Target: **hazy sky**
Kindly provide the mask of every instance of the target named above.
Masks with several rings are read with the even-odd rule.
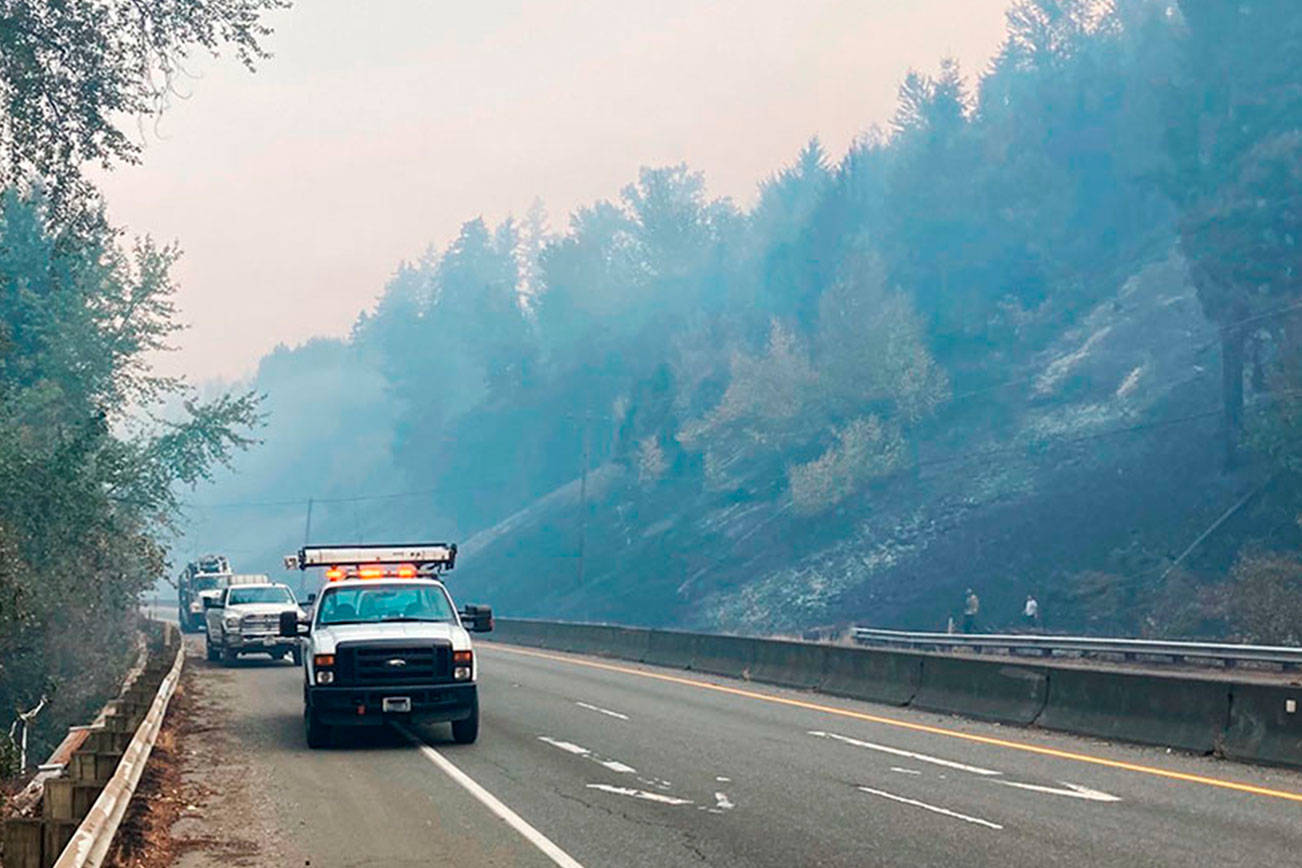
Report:
[[[1001,41],[1007,0],[520,0],[365,0],[298,0],[294,9],[274,17],[273,57],[251,76],[232,60],[195,59],[168,114],[144,131],[144,165],[117,169],[102,180],[114,220],[134,232],[180,242],[185,254],[176,272],[186,330],[160,367],[201,378],[245,376],[276,343],[298,343],[315,334],[343,335],[359,311],[370,306],[399,262],[452,240],[460,223],[481,214],[493,223],[542,197],[557,228],[574,206],[616,195],[641,166],[685,162],[705,172],[711,193],[750,203],[758,181],[791,158],[816,133],[836,157],[864,130],[891,117],[898,84],[909,67],[933,71],[942,55],[954,54],[970,74],[982,69]]]

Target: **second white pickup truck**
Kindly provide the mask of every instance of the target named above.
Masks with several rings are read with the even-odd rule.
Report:
[[[287,585],[271,582],[264,576],[232,576],[232,582],[218,597],[205,600],[207,660],[232,664],[241,654],[268,653],[272,658],[289,657],[296,666],[302,663],[301,640],[281,636],[279,630],[281,613],[292,613],[297,617],[306,617]]]

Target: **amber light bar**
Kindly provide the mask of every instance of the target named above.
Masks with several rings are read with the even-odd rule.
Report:
[[[411,564],[402,564],[395,567],[376,564],[358,566],[332,566],[326,569],[325,574],[326,579],[332,582],[347,579],[412,578],[437,575],[438,571],[435,567],[420,568]]]

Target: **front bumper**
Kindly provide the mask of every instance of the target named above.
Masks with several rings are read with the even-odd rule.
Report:
[[[296,647],[299,640],[289,637],[283,637],[276,634],[244,634],[228,632],[222,637],[226,647],[233,651],[245,653],[262,652],[281,654]]]
[[[471,716],[477,707],[477,686],[474,682],[420,686],[352,687],[344,686],[305,686],[305,699],[307,707],[317,714],[323,724],[335,726],[377,726],[392,720],[407,720],[421,722],[445,722],[461,720]],[[383,698],[408,697],[411,703],[411,712],[386,713],[382,710]]]

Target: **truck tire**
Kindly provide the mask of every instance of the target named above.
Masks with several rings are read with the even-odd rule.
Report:
[[[223,645],[220,652],[221,661],[224,666],[231,666],[235,664],[238,658],[237,652]]]
[[[206,658],[208,662],[217,662],[219,655],[205,634],[205,646]]]
[[[303,658],[301,646],[296,645],[291,649],[290,654],[293,665],[298,666],[303,666]]]
[[[319,749],[329,747],[332,739],[331,727],[321,722],[317,714],[309,707],[305,707],[304,717],[305,727],[305,738],[307,745],[310,749]]]
[[[453,738],[457,744],[473,744],[477,739],[479,728],[479,711],[476,699],[469,717],[451,723]]]

